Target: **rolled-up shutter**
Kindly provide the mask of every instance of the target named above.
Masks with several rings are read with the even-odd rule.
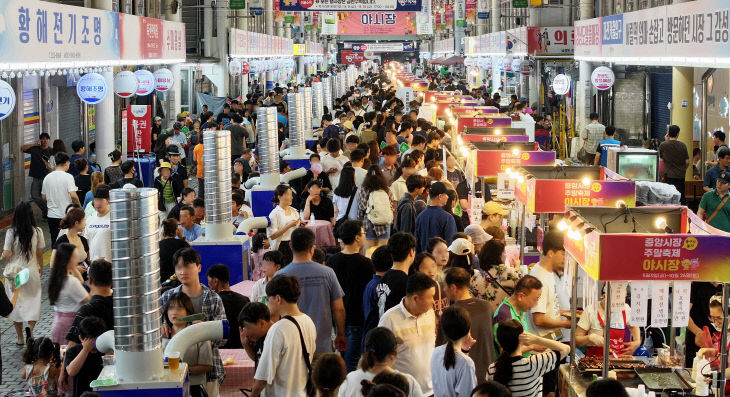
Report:
[[[39,93],[38,89],[23,90],[23,115],[24,119],[23,136],[23,140],[22,145],[33,143],[38,140],[40,133]],[[26,184],[25,182],[26,197],[30,197],[30,190],[32,179],[29,175],[30,161],[30,154],[24,154],[25,162],[25,172]]]
[[[67,150],[72,151],[71,145],[73,141],[82,139],[82,124],[80,118],[80,100],[76,92],[76,87],[58,87],[58,102],[59,138],[64,141]]]

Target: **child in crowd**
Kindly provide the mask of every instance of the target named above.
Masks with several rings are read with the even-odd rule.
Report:
[[[188,364],[188,370],[190,377],[190,395],[194,397],[204,397],[208,395],[205,390],[206,378],[206,373],[210,372],[213,368],[213,364],[212,347],[210,341],[204,341],[190,346],[186,352],[181,352],[180,360]],[[177,320],[181,318],[195,313],[191,299],[184,292],[177,292],[170,296],[163,309],[163,318],[166,325],[171,328],[172,337],[187,327],[191,323],[181,322]],[[166,346],[169,340],[163,340],[163,346]]]
[[[455,306],[446,309],[441,316],[440,330],[447,343],[436,348],[431,358],[431,372],[435,396],[446,396],[469,397],[477,384],[475,373],[475,365],[472,359],[463,352],[469,346],[471,322],[469,314],[463,307]]]
[[[20,374],[26,382],[27,388],[31,396],[49,397],[57,395],[57,382],[60,372],[60,357],[59,346],[53,342],[50,338],[44,337],[34,340],[30,334],[30,328],[26,328],[27,337],[25,350],[22,358],[25,365]]]
[[[262,267],[261,267],[264,254],[270,250],[270,242],[266,233],[264,232],[260,232],[253,236],[251,244],[252,246],[252,280],[256,281],[264,277],[265,273]]]
[[[91,316],[83,319],[80,324],[79,331],[79,337],[81,344],[75,345],[69,348],[66,352],[64,363],[65,363],[65,370],[68,376],[73,377],[73,397],[80,397],[81,394],[87,391],[91,391],[90,383],[98,377],[103,367],[102,358],[105,352],[99,352],[96,348],[95,344],[96,338],[106,331],[106,326],[103,320],[98,317]]]
[[[261,302],[266,303],[266,292],[265,292],[267,283],[273,278],[277,271],[286,266],[283,262],[284,259],[282,254],[278,251],[266,251],[263,255],[260,267],[265,276],[257,280],[252,289],[251,302]]]

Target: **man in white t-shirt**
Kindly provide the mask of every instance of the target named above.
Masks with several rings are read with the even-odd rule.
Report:
[[[64,217],[67,206],[73,203],[80,205],[78,197],[76,193],[77,189],[74,178],[68,171],[70,164],[69,157],[66,153],[60,152],[55,155],[55,162],[56,166],[54,171],[45,176],[43,180],[41,193],[43,198],[47,203],[48,212],[47,215],[51,238],[52,248],[55,248],[57,239],[60,229],[60,222]]]
[[[543,241],[543,254],[538,264],[533,267],[530,274],[540,280],[543,285],[542,292],[536,306],[531,310],[532,328],[532,333],[542,337],[546,337],[555,340],[560,332],[559,328],[570,328],[570,320],[562,318],[559,303],[555,272],[562,272],[565,260],[563,242],[563,233],[552,231],[545,234]]]
[[[360,149],[356,149],[350,153],[350,160],[353,167],[355,171],[355,181],[357,188],[361,187],[366,175],[367,175],[367,170],[363,168],[364,162],[365,152]]]
[[[321,157],[321,161],[323,170],[327,174],[333,189],[334,189],[338,186],[340,173],[345,163],[350,160],[341,154],[340,147],[340,142],[337,138],[332,138],[327,141],[326,147],[328,153]]]
[[[418,382],[425,396],[433,394],[430,366],[430,361],[435,347],[436,331],[436,321],[433,309],[435,291],[436,285],[431,278],[422,273],[417,273],[408,277],[406,287],[406,295],[399,304],[386,311],[381,318],[378,325],[390,329],[402,342],[398,344],[398,353],[392,369],[412,375]]]
[[[96,210],[96,214],[87,217],[84,235],[88,240],[89,244],[89,252],[90,260],[104,259],[108,261],[112,261],[111,252],[110,216],[109,193],[110,189],[108,185],[98,185],[94,193],[93,205]]]
[[[273,318],[277,316],[281,319],[273,324],[266,335],[263,350],[256,369],[251,397],[256,397],[263,395],[267,397],[288,396],[306,397],[306,386],[309,375],[302,348],[302,337],[309,361],[311,364],[316,345],[316,328],[310,317],[300,311],[297,305],[301,290],[298,278],[288,275],[282,274],[276,276],[267,283],[266,288],[269,309]]]

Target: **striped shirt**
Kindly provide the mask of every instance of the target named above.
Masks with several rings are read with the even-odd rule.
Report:
[[[605,126],[600,123],[596,121],[597,122],[592,122],[585,126],[585,128],[581,134],[581,138],[585,141],[584,148],[587,154],[595,154],[598,148],[599,142],[605,138]]]
[[[539,354],[534,354],[527,358],[513,358],[513,375],[511,380],[505,385],[511,392],[513,397],[537,397],[542,396],[543,384],[543,375],[556,368],[559,364],[560,356],[558,352],[550,350]],[[495,362],[488,367],[487,380],[493,380],[496,371]]]

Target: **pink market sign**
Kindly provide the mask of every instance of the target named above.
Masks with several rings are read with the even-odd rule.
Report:
[[[153,74],[147,70],[141,69],[134,72],[139,82],[138,88],[136,92],[138,96],[144,96],[148,95],[154,91],[155,87],[155,78]]]
[[[615,76],[613,71],[609,68],[604,66],[600,66],[594,70],[591,76],[592,85],[599,90],[608,90],[614,85],[615,81]]]
[[[172,88],[174,82],[174,78],[172,72],[168,69],[162,68],[155,71],[153,75],[155,80],[155,89],[161,92],[165,92]]]
[[[14,89],[6,82],[4,80],[0,80],[0,120],[7,118],[13,111],[15,107],[16,103],[16,97]]]
[[[116,95],[122,98],[127,98],[132,97],[136,93],[139,83],[134,73],[130,71],[121,71],[115,75],[113,82],[114,82],[114,91]]]

